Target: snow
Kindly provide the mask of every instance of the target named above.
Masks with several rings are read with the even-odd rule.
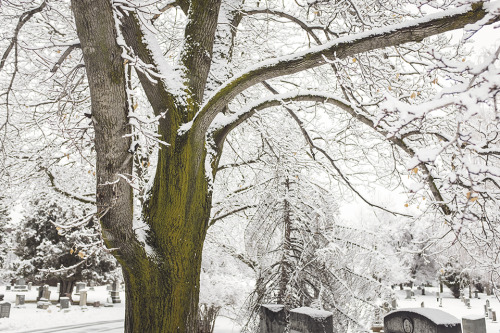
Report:
[[[332,315],[332,312],[306,307],[301,307],[292,310],[289,312],[305,314],[311,317],[319,319],[326,318]]]
[[[427,318],[431,321],[437,325],[456,325],[462,323],[459,319],[452,315],[442,310],[429,308],[423,308],[404,308],[397,310],[392,311],[391,313],[405,312],[409,312],[419,314]]]
[[[462,318],[484,318],[484,305],[487,299],[490,301],[490,305],[493,310],[500,311],[500,301],[493,296],[487,296],[483,293],[478,293],[479,299],[473,298],[470,299],[471,308],[469,310],[462,301],[453,297],[450,290],[445,287],[443,293],[441,293],[442,299],[442,307],[439,307],[439,303],[436,298],[437,287],[425,287],[426,295],[421,295],[421,291],[414,289],[415,295],[414,299],[405,299],[406,295],[406,290],[395,290],[396,298],[397,296],[398,309],[407,308],[411,309],[420,306],[421,303],[424,302],[425,309],[439,309],[457,318],[461,321]],[[500,332],[500,322],[493,323],[491,319],[486,318],[486,323],[487,333],[495,333]]]
[[[274,304],[262,304],[261,306],[266,308],[273,312],[277,312],[281,311],[284,307],[284,305]]]
[[[111,307],[103,307],[95,308],[89,305],[85,311],[76,305],[71,306],[68,312],[60,311],[56,305],[52,305],[46,310],[36,309],[35,301],[37,296],[36,287],[25,293],[27,303],[24,308],[14,308],[16,292],[6,291],[4,285],[0,289],[0,294],[5,294],[5,301],[12,303],[10,318],[0,318],[0,332],[18,332],[22,333],[35,332],[39,333],[60,331],[69,332],[98,332],[119,333],[123,332],[123,324],[125,307],[124,302],[125,292],[120,292],[121,303],[115,304]],[[428,317],[437,324],[453,324],[460,323],[461,318],[478,319],[485,317],[483,313],[485,301],[489,299],[491,307],[495,310],[500,309],[500,302],[492,296],[488,297],[484,294],[479,294],[479,299],[471,298],[471,309],[467,308],[459,299],[455,299],[447,288],[441,295],[443,299],[443,307],[440,308],[435,296],[436,287],[427,287],[425,296],[420,295],[420,290],[415,290],[416,298],[409,300],[405,299],[406,295],[406,290],[395,290],[398,303],[399,310],[411,311]],[[218,316],[215,325],[214,333],[238,333],[242,329],[228,317]],[[103,305],[109,296],[105,286],[97,286],[94,291],[87,289],[88,297],[88,304],[99,300]],[[318,318],[325,318],[331,312],[307,308],[299,308],[291,311],[298,313],[303,313]],[[500,323],[494,323],[486,318],[487,333],[500,332]],[[274,304],[264,305],[271,310],[279,310],[283,306]],[[56,301],[57,295],[55,287],[51,287],[51,300]],[[416,308],[423,301],[426,308]],[[78,301],[79,295],[73,295],[73,300]],[[435,309],[444,311],[438,314]]]
[[[123,324],[125,312],[125,291],[120,291],[120,297],[123,303],[117,303],[110,307],[103,307],[109,296],[106,286],[100,286],[94,287],[94,291],[87,289],[87,300],[88,304],[98,301],[102,304],[98,309],[90,305],[83,309],[77,305],[71,305],[67,312],[61,311],[57,305],[53,304],[46,310],[36,308],[36,298],[38,295],[37,287],[33,286],[31,290],[27,292],[18,292],[6,291],[5,286],[0,286],[0,293],[5,296],[4,301],[11,303],[10,318],[0,318],[0,332],[39,333],[49,333],[57,331],[62,332],[96,332],[119,333],[123,333]],[[225,317],[219,316],[215,324],[215,333],[235,333],[240,332],[241,328],[230,319]],[[16,294],[21,294],[25,295],[26,303],[24,307],[16,308],[15,305]],[[50,301],[57,302],[57,297],[56,287],[50,287],[51,295]],[[79,301],[79,295],[72,294],[73,301]]]

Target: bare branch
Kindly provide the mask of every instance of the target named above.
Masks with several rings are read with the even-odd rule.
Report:
[[[42,11],[45,7],[47,3],[44,0],[41,5],[38,7],[24,13],[20,17],[18,23],[14,31],[14,36],[12,37],[11,42],[4,53],[0,61],[0,72],[3,68],[7,58],[12,50],[14,46],[17,42],[20,31],[25,24],[37,13]]]
[[[83,203],[91,204],[95,204],[96,200],[92,198],[89,198],[69,192],[64,189],[58,184],[55,176],[48,168],[44,168],[45,171],[48,177],[52,187],[53,187],[56,192],[60,193],[69,198],[74,199]]]
[[[81,47],[80,43],[75,44],[71,45],[70,45],[61,56],[60,58],[50,71],[53,73],[55,73],[59,68],[64,61],[70,54],[75,48],[79,48]]]

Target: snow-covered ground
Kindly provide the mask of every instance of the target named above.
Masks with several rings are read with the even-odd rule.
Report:
[[[90,305],[83,311],[79,305],[71,305],[69,311],[61,311],[57,305],[52,305],[46,310],[36,309],[36,297],[39,295],[34,286],[31,291],[21,293],[19,292],[6,291],[4,285],[0,289],[0,293],[5,295],[4,301],[10,302],[12,305],[9,318],[0,318],[0,332],[34,332],[44,333],[55,332],[96,332],[119,333],[123,332],[124,304],[124,292],[119,293],[123,303],[113,304],[112,308],[101,306],[98,309]],[[219,317],[216,323],[215,333],[237,333],[241,329],[229,319],[225,317]],[[109,294],[105,286],[94,287],[95,291],[87,290],[88,295],[87,300],[88,304],[99,301],[102,305],[106,303]],[[26,301],[25,307],[20,308],[13,307],[15,304],[16,294],[24,294]],[[51,293],[51,301],[57,301],[57,293],[55,287],[50,287]],[[73,294],[73,301],[79,301],[79,295]],[[83,328],[84,324],[92,324],[98,323],[100,324]]]
[[[96,308],[89,306],[84,310],[73,304],[67,312],[62,311],[55,305],[50,306],[47,310],[36,309],[35,301],[37,296],[35,288],[25,294],[27,303],[24,308],[14,308],[16,292],[5,291],[5,287],[0,287],[0,293],[5,295],[5,300],[13,304],[9,318],[0,318],[0,332],[37,332],[41,333],[58,332],[98,332],[119,333],[123,331],[124,303],[115,304],[111,307],[102,307]],[[443,307],[440,308],[435,296],[436,288],[426,288],[426,295],[422,296],[420,290],[415,290],[415,298],[411,300],[405,300],[405,291],[396,290],[399,308],[408,307],[420,307],[423,301],[425,307],[436,308],[446,311],[460,319],[467,315],[483,315],[485,301],[489,298],[491,307],[500,313],[500,303],[493,297],[488,297],[484,294],[479,294],[479,299],[471,298],[471,310],[467,308],[460,300],[454,298],[448,290],[443,293]],[[241,330],[234,322],[222,316],[217,319],[215,333],[236,333]],[[88,302],[100,301],[102,305],[107,301],[108,293],[105,286],[95,287],[95,291],[88,291]],[[500,333],[500,323],[494,323],[487,318],[487,333]],[[55,300],[57,296],[53,286],[51,299]],[[73,299],[78,300],[80,296],[74,295]],[[124,301],[124,293],[122,292],[121,297]]]

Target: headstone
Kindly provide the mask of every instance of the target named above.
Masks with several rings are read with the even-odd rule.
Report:
[[[439,307],[440,307],[444,306],[442,304],[442,299],[440,296],[439,303]]]
[[[496,315],[496,311],[492,311],[492,322],[496,323],[497,321]]]
[[[6,286],[6,291],[10,291],[11,290],[11,286],[9,285]]]
[[[115,280],[112,285],[112,291],[110,292],[112,300],[112,303],[121,303],[121,301],[119,293],[119,284],[117,280]]]
[[[314,309],[307,307],[302,307],[300,308],[294,309],[289,312],[290,316],[290,333],[329,333],[333,332],[333,313],[327,311]]]
[[[397,309],[397,301],[394,297],[391,302],[391,305],[392,309]]]
[[[466,301],[466,305],[468,309],[471,309],[471,303],[470,298],[467,298]]]
[[[0,318],[9,318],[10,314],[10,312],[11,304],[8,302],[4,302],[0,303]]]
[[[43,299],[39,299],[41,300],[37,302],[37,309],[48,309],[48,307],[49,307],[51,303],[48,301],[42,298]]]
[[[260,314],[259,333],[281,333],[285,332],[286,324],[286,315],[284,305],[270,304],[262,304],[260,308]]]
[[[391,312],[384,317],[384,332],[391,333],[462,333],[460,320],[448,313],[438,309],[424,308],[407,308],[405,309],[396,310]]]
[[[436,296],[437,302],[439,302],[440,294],[439,292],[436,292]]]
[[[38,289],[38,295],[36,300],[39,301],[43,296],[43,288],[41,285]]]
[[[15,305],[16,307],[23,306],[24,306],[25,302],[25,295],[23,294],[16,294],[16,298]]]
[[[3,301],[4,299],[4,294],[0,294],[0,301]]]
[[[50,292],[49,287],[48,285],[44,285],[43,287],[42,298],[47,300],[48,301],[50,300],[51,290]]]
[[[486,333],[486,322],[484,316],[471,315],[469,316],[464,316],[462,319],[462,327],[463,333]]]
[[[487,305],[484,305],[485,318],[486,317],[488,317],[488,309]]]
[[[112,303],[121,303],[120,294],[119,296],[119,291],[110,291],[111,295]]]
[[[60,308],[63,309],[68,309],[70,306],[70,298],[68,297],[60,297]]]
[[[424,306],[424,302],[421,302],[421,308],[422,308],[426,307]]]
[[[94,291],[95,290],[94,286],[95,288],[95,282],[94,281],[90,281],[90,283],[89,290]]]
[[[406,291],[406,298],[404,299],[411,299],[412,297],[412,291],[408,289]]]
[[[26,285],[26,282],[24,278],[19,278],[21,279],[17,279],[16,284],[16,285],[20,286],[18,285]]]
[[[421,292],[422,295],[425,295],[425,287],[422,287]]]
[[[441,282],[439,283],[440,293],[443,293],[443,288],[444,290],[443,283]]]
[[[94,301],[93,303],[93,307],[97,307],[96,308],[100,307],[101,303],[100,305],[100,301]]]
[[[479,293],[476,289],[474,292],[474,296],[477,300],[479,297],[478,293]]]
[[[87,291],[85,290],[80,290],[80,300],[79,305],[82,306],[86,307],[87,303]]]
[[[488,308],[488,319],[492,319],[492,308]]]
[[[107,290],[108,291],[114,290],[113,289],[111,284],[108,284],[106,288]]]
[[[487,298],[486,303],[487,308],[491,307],[490,306],[490,300],[488,299]]]
[[[76,287],[75,294],[79,295],[80,291],[85,289],[86,287],[86,283],[82,282],[78,282],[76,283]]]

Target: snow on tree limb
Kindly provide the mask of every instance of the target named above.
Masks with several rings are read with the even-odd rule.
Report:
[[[350,36],[338,38],[320,46],[314,47],[305,51],[277,58],[264,61],[237,75],[222,86],[202,106],[195,120],[203,128],[207,128],[218,113],[235,97],[246,89],[262,81],[280,76],[292,74],[308,69],[327,64],[325,57],[343,58],[364,52],[414,41],[420,41],[425,38],[445,32],[465,27],[469,24],[474,24],[487,17],[487,22],[480,22],[483,26],[500,20],[500,15],[495,12],[490,13],[489,8],[494,8],[494,5],[484,6],[483,1],[453,9],[396,25],[375,29]]]

